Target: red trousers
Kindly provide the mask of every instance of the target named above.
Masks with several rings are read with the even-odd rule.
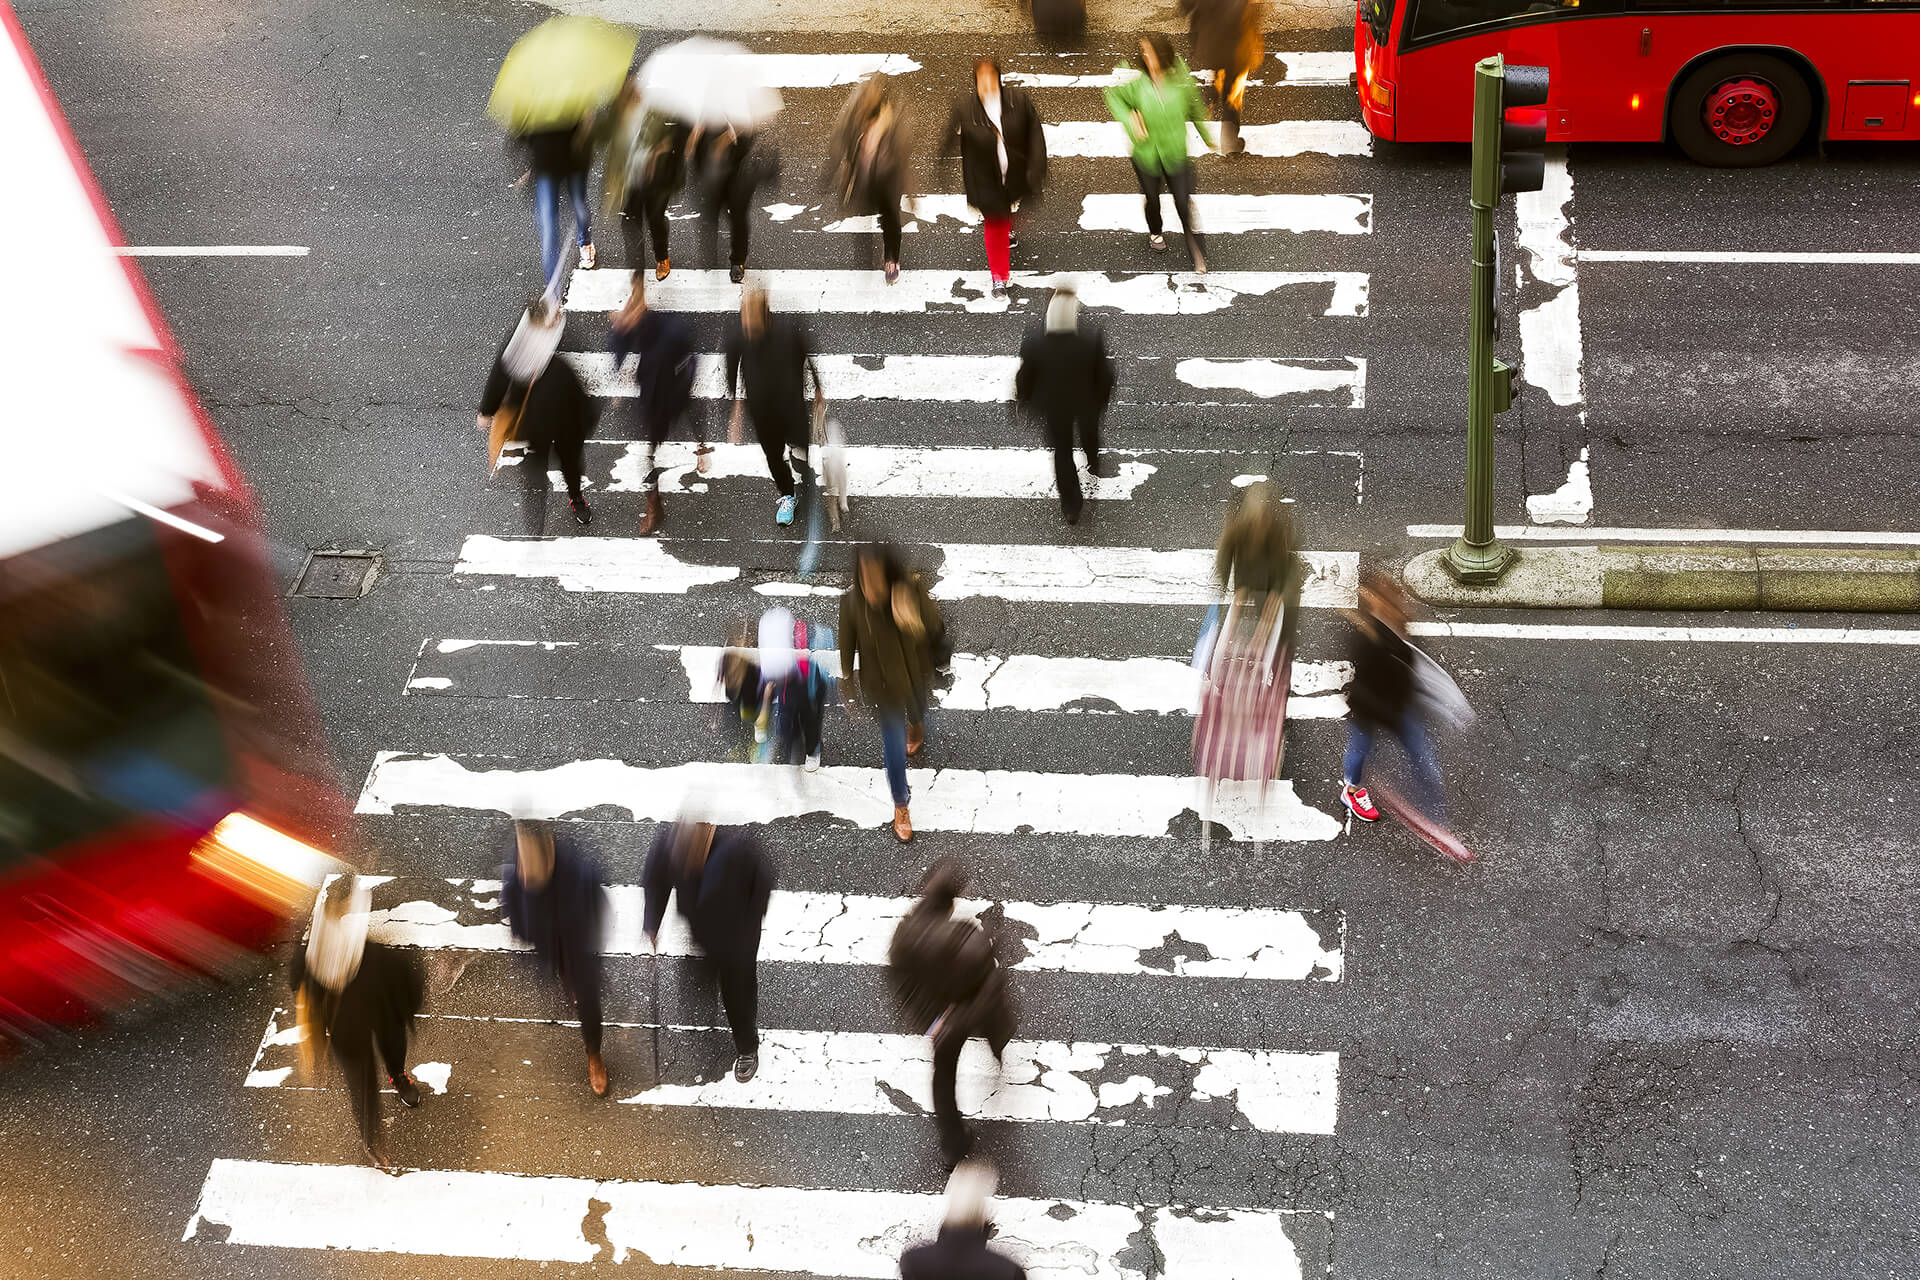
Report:
[[[984,216],[983,221],[983,233],[991,279],[1004,283],[1010,276],[1010,241],[1012,218],[1008,216]]]

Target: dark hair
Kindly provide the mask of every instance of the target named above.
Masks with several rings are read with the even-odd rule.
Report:
[[[1149,47],[1163,74],[1171,72],[1177,58],[1170,38],[1162,33],[1152,33],[1141,36],[1141,41]],[[1145,71],[1145,58],[1135,58]]]
[[[975,71],[976,91],[979,71],[983,68],[991,69],[996,86],[1000,86],[1002,79],[1002,69],[997,59],[990,56],[982,56],[976,60],[974,72]]]
[[[954,902],[966,888],[968,881],[967,871],[957,859],[952,857],[942,857],[932,864],[922,878],[921,887],[922,896],[932,904],[944,907],[950,910]]]
[[[859,567],[863,561],[872,560],[881,565],[886,582],[889,587],[906,579],[908,575],[903,554],[893,544],[875,541],[856,546],[854,558],[855,574],[857,587]]]

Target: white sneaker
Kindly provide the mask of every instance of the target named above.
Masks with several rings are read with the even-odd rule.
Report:
[[[596,247],[592,242],[580,247],[580,265],[582,269],[593,270],[596,264]]]
[[[788,495],[780,498],[776,509],[776,523],[781,526],[788,526],[793,523],[795,510],[795,497]]]
[[[804,770],[810,773],[818,771],[821,765],[821,755],[818,751],[806,756],[804,764]]]

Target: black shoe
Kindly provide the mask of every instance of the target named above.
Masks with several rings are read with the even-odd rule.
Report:
[[[401,1102],[409,1108],[417,1107],[422,1099],[418,1084],[408,1075],[404,1074],[398,1077],[390,1079]]]
[[[739,1055],[734,1062],[732,1073],[736,1082],[744,1084],[750,1082],[757,1072],[758,1064],[758,1056],[756,1052]]]
[[[730,279],[732,283],[739,284],[743,282],[745,273],[745,269],[744,265],[735,265],[730,268]]]
[[[1117,474],[1117,468],[1102,458],[1089,459],[1086,469],[1088,473],[1096,477],[1109,478]]]
[[[1077,525],[1079,521],[1081,513],[1081,508],[1077,507],[1063,508],[1063,515],[1068,525]]]
[[[578,524],[585,526],[591,524],[592,512],[584,497],[570,499],[570,507],[574,518]]]
[[[942,1137],[941,1142],[943,1157],[949,1169],[956,1166],[970,1154],[975,1143],[971,1132],[963,1132],[956,1138]]]

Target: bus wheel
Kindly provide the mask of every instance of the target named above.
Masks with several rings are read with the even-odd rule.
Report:
[[[1802,75],[1780,58],[1758,53],[1724,55],[1705,62],[1682,79],[1672,95],[1670,123],[1673,138],[1688,156],[1700,164],[1723,167],[1743,167],[1770,164],[1787,154],[1804,136],[1812,115],[1812,95]]]

